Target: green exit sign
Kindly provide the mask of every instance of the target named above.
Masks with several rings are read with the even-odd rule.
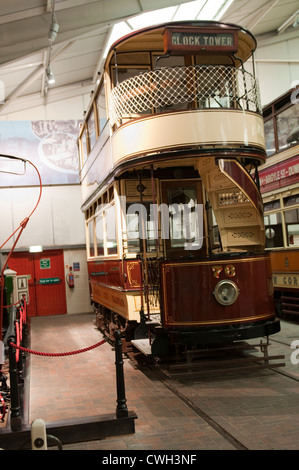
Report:
[[[46,284],[55,284],[60,282],[60,278],[44,278],[39,280],[39,284],[45,285]]]
[[[50,260],[50,258],[43,258],[45,259],[40,259],[40,269],[50,269],[51,265]]]

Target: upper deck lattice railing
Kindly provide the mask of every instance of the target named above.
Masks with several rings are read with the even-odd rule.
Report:
[[[118,84],[112,91],[110,98],[110,121],[112,125],[131,115],[165,111],[168,107],[179,106],[181,110],[183,105],[189,106],[193,102],[195,108],[231,108],[247,110],[262,114],[262,110],[258,85],[254,76],[247,71],[230,66],[222,66],[196,65],[194,66],[180,66],[169,68],[162,68],[141,73]]]

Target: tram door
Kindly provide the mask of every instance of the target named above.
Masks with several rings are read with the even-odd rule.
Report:
[[[48,250],[40,253],[16,252],[11,257],[8,264],[10,269],[16,271],[18,276],[23,274],[29,276],[28,282],[29,294],[28,317],[67,314],[65,286],[64,263],[63,250]]]
[[[164,240],[165,242],[166,256],[173,259],[180,258],[192,254],[196,256],[202,255],[205,245],[203,215],[203,206],[202,185],[200,180],[177,180],[162,182],[162,203],[167,204],[169,211],[169,220],[163,222],[165,232]]]

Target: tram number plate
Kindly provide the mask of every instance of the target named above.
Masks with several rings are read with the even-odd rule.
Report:
[[[212,266],[212,270],[214,274],[214,277],[219,278],[222,271],[224,270],[224,273],[229,277],[234,277],[236,274],[235,266],[231,264],[224,266],[218,265]]]

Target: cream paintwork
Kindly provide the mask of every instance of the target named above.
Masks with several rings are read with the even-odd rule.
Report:
[[[146,155],[156,151],[184,148],[185,147],[218,145],[226,147],[234,145],[245,146],[254,146],[265,150],[264,130],[262,117],[254,113],[240,110],[206,110],[189,111],[176,113],[169,113],[154,115],[131,121],[120,127],[112,136],[112,160],[114,168],[123,161],[135,156]]]
[[[137,119],[133,119],[120,127],[109,137],[109,123],[88,157],[81,171],[82,200],[86,202],[105,178],[120,164],[124,161],[147,155],[151,153],[187,148],[216,145],[225,147],[234,146],[242,147],[252,145],[265,150],[263,118],[259,115],[251,112],[239,110],[204,109],[204,110],[185,111],[152,115]],[[91,199],[88,204],[92,203]]]

